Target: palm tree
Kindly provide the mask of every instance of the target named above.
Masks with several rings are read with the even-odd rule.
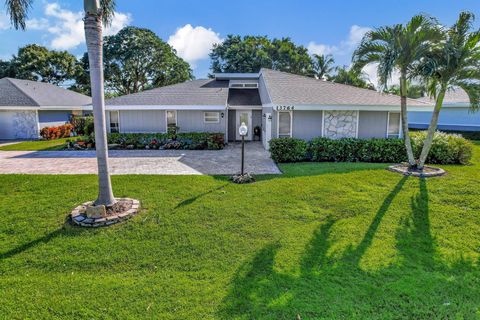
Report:
[[[314,62],[313,64],[314,68],[314,74],[317,79],[323,79],[329,75],[334,69],[334,63],[335,63],[334,59],[332,55],[323,55],[313,54]]]
[[[468,94],[472,110],[477,110],[480,106],[480,29],[471,32],[475,18],[473,13],[467,12],[461,12],[458,19],[454,25],[445,31],[445,39],[435,46],[423,64],[419,68],[421,75],[426,76],[426,81],[428,89],[429,95],[435,99],[435,106],[420,156],[419,161],[418,168],[422,170],[429,153],[437,126],[439,115],[445,95],[448,90],[452,90],[458,87],[464,90]]]
[[[112,206],[115,202],[115,199],[113,195],[109,171],[105,114],[104,93],[103,59],[102,46],[102,21],[106,26],[110,23],[114,14],[115,0],[84,0],[84,6],[85,12],[84,25],[87,49],[89,58],[90,68],[90,76],[92,88],[92,102],[94,114],[94,119],[96,150],[98,168],[99,188],[98,197],[94,204],[98,205]],[[6,8],[15,29],[20,29],[25,30],[27,16],[33,0],[6,0]]]
[[[372,63],[378,63],[378,72],[379,84],[382,90],[386,88],[393,72],[398,70],[400,73],[400,97],[402,128],[409,165],[412,168],[416,166],[410,139],[408,126],[407,107],[407,102],[408,90],[407,81],[413,79],[413,73],[412,71],[422,58],[425,57],[433,42],[440,38],[441,34],[436,26],[437,24],[434,19],[423,15],[415,15],[406,25],[398,24],[391,26],[383,27],[367,32],[363,38],[359,46],[355,51],[352,58],[355,68],[360,70],[365,66]]]

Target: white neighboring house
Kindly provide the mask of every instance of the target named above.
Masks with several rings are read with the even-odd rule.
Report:
[[[464,90],[458,88],[454,91],[450,91],[446,94],[441,111],[439,116],[438,127],[440,130],[463,131],[480,131],[480,112],[474,112],[470,110],[470,104],[468,96]],[[431,120],[432,112],[430,111],[409,112],[409,127],[416,129],[427,129]],[[419,100],[434,104],[434,100],[427,98],[422,98],[417,100]]]
[[[0,81],[0,139],[37,139],[39,136],[39,131],[44,127],[62,125],[69,121],[71,115],[76,114],[80,115],[92,109],[90,97],[46,83],[8,78],[2,78]]]

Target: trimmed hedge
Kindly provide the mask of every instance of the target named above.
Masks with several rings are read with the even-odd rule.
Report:
[[[399,163],[407,160],[403,139],[368,139],[346,138],[336,140],[320,137],[312,139],[308,144],[303,140],[294,138],[279,138],[270,140],[270,150],[272,159],[276,162],[288,162],[309,161],[322,162],[326,161],[331,162],[365,162],[388,163]],[[432,164],[467,164],[472,156],[472,143],[459,135],[436,132],[432,147],[426,162]],[[426,134],[426,132],[411,132],[413,149],[416,157],[418,158],[420,154]]]

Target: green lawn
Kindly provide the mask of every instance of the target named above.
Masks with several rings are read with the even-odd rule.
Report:
[[[449,173],[444,177],[425,180],[404,177],[384,170],[385,165],[369,164],[309,164],[281,165],[286,175],[263,177],[252,185],[234,185],[224,178],[204,176],[116,176],[112,178],[116,195],[141,199],[144,208],[142,214],[124,224],[92,231],[64,225],[66,214],[77,204],[96,197],[96,176],[38,176],[4,175],[0,179],[0,319],[137,319],[141,318],[180,319],[480,319],[480,146],[476,146],[473,166],[445,166]]]
[[[0,151],[49,151],[60,150],[64,149],[67,140],[73,138],[61,138],[63,139],[49,140],[25,141],[13,144],[2,146],[0,146]]]

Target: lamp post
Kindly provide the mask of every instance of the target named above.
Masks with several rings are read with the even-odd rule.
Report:
[[[244,174],[244,143],[245,137],[248,133],[248,128],[244,122],[243,121],[241,125],[239,128],[239,133],[242,138],[242,142],[241,161],[241,176],[245,175]]]

